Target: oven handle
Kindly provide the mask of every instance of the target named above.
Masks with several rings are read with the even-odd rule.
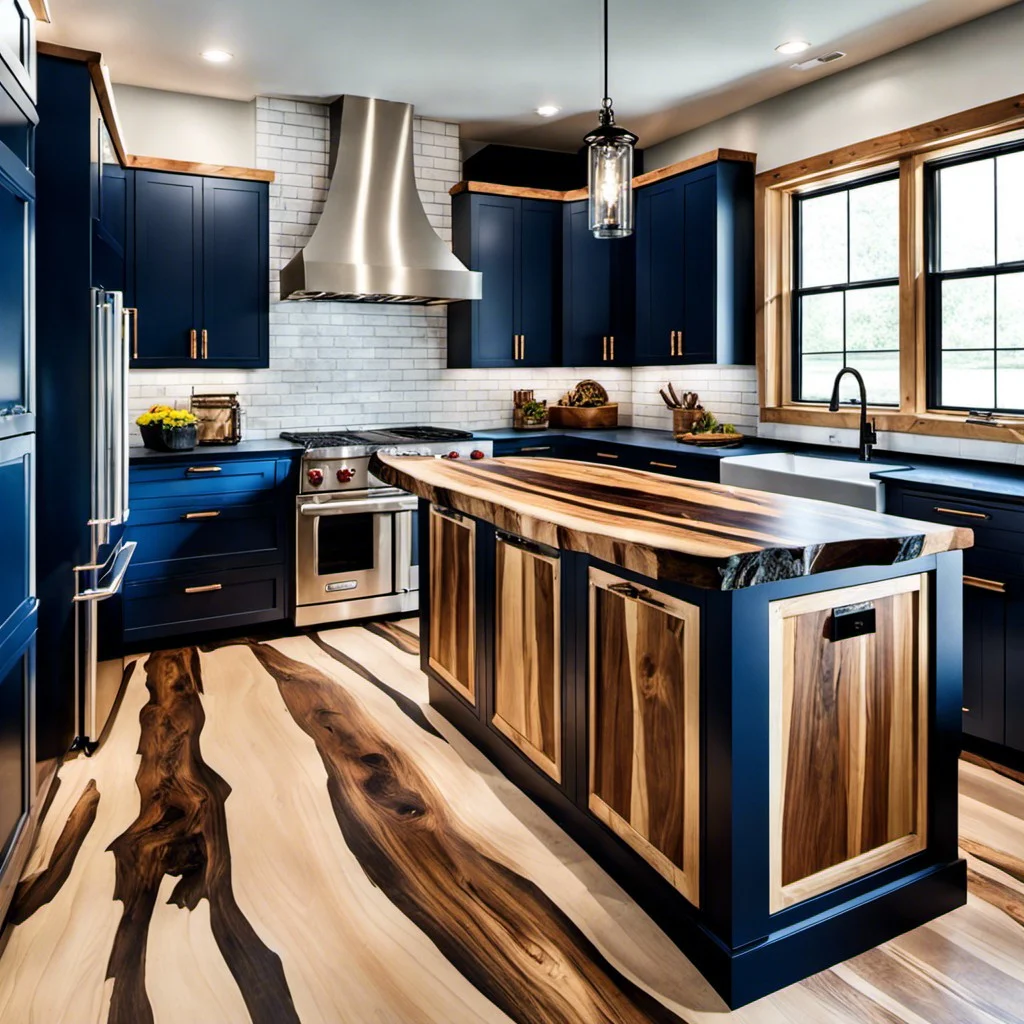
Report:
[[[403,496],[391,498],[343,500],[325,503],[305,503],[300,505],[298,510],[301,515],[312,517],[327,515],[341,515],[361,513],[389,513],[416,510],[419,500],[414,496]]]

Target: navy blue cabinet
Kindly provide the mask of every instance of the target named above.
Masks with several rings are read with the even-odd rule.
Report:
[[[633,361],[636,366],[684,363],[752,363],[754,358],[753,287],[753,165],[746,161],[720,161],[636,189],[636,332]]]
[[[165,637],[282,620],[289,612],[291,539],[293,533],[296,459],[289,456],[238,457],[229,453],[200,453],[149,459],[130,468],[131,517],[125,537],[138,544],[124,586],[122,606],[124,642],[132,644]]]
[[[28,346],[30,311],[26,300],[30,269],[29,262],[31,223],[31,200],[34,188],[33,177],[9,150],[0,143],[0,265],[3,269],[0,279],[0,415],[9,414],[13,406],[28,407]]]
[[[1024,508],[1017,505],[954,492],[914,490],[886,483],[886,512],[953,526],[968,526],[974,531],[975,545],[964,552],[963,633],[963,727],[964,735],[1024,752]]]
[[[269,287],[268,184],[138,169],[133,172],[133,194],[128,242],[128,300],[138,311],[137,340],[131,365],[141,367],[266,367],[269,362],[268,333]]]
[[[479,300],[452,303],[448,308],[448,367],[548,366],[556,362],[561,311],[561,206],[559,202],[463,192],[453,198],[453,247],[456,255],[471,269],[483,273],[483,297]]]
[[[635,242],[633,238],[613,240],[596,239],[590,230],[588,204],[585,199],[565,203],[563,211],[562,324],[562,364],[568,366],[631,365],[633,356],[635,274],[634,276]]]
[[[0,625],[0,877],[9,870],[16,872],[20,865],[14,863],[13,849],[27,820],[33,797],[32,781],[34,768],[31,735],[33,688],[35,665],[36,600],[31,599],[19,608],[19,613]],[[6,905],[0,902],[0,916],[6,912]]]

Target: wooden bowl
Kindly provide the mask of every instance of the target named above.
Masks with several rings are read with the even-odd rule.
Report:
[[[548,407],[549,422],[551,426],[566,429],[600,429],[613,428],[618,425],[618,403],[611,403],[594,407],[581,407],[554,405]]]

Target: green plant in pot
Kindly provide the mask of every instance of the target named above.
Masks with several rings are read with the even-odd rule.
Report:
[[[197,417],[188,410],[177,409],[157,404],[137,418],[144,445],[148,448],[159,451],[185,451],[194,448],[197,442]]]
[[[545,402],[533,401],[528,401],[521,408],[524,424],[531,425],[536,425],[545,423],[548,417],[548,410]]]

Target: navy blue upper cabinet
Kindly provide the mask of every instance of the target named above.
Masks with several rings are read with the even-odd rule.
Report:
[[[269,281],[268,184],[138,169],[134,171],[133,214],[128,234],[128,302],[138,309],[137,341],[133,342],[133,365],[141,367],[266,367],[269,361],[268,336]]]
[[[556,358],[560,312],[561,206],[559,202],[464,192],[453,197],[453,237],[455,254],[471,269],[483,273],[483,297],[479,300],[452,303],[448,308],[448,367],[551,366]]]
[[[562,364],[569,366],[595,366],[601,364],[631,365],[633,357],[634,311],[634,264],[635,244],[632,238],[612,240],[596,239],[590,231],[588,201],[584,199],[565,203],[563,211],[563,235]]]
[[[203,280],[204,314],[201,329],[206,331],[206,340],[200,339],[200,357],[206,365],[218,367],[266,367],[268,363],[268,311],[269,307],[268,234],[268,188],[265,183],[221,178],[205,178],[203,184]]]
[[[636,189],[636,333],[633,363],[640,366],[679,363],[753,363],[754,354],[753,291],[753,164],[746,161],[720,161]]]

